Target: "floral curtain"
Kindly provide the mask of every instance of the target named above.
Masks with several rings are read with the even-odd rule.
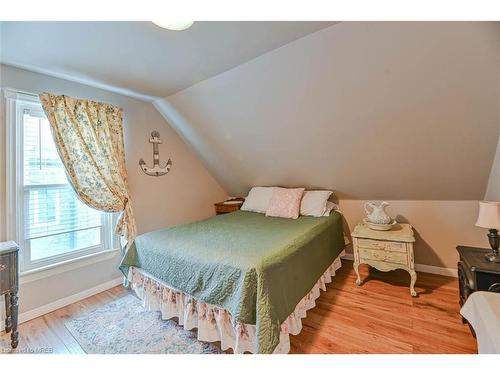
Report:
[[[81,200],[92,208],[107,212],[121,212],[115,231],[127,241],[127,246],[131,244],[136,235],[136,226],[129,193],[125,163],[122,120],[123,118],[122,109],[109,104],[86,100],[75,99],[64,95],[59,96],[48,93],[39,94],[44,110],[50,123],[55,144],[67,172],[68,177],[74,189]]]

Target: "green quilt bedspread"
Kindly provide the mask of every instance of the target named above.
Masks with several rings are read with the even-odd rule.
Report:
[[[343,249],[345,245],[343,236],[341,215],[335,211],[328,217],[319,218],[302,216],[297,219],[272,218],[258,213],[237,211],[193,223],[146,233],[137,237],[126,253],[119,267],[126,277],[130,266],[141,268],[171,287],[204,302],[227,309],[239,322],[257,325],[257,353],[272,353],[279,341],[280,325],[292,313],[299,302],[310,290]]]

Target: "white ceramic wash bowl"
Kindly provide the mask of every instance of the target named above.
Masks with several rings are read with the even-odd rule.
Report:
[[[385,231],[390,230],[393,226],[397,224],[397,223],[394,219],[391,223],[387,224],[380,224],[372,223],[366,218],[364,218],[363,221],[369,228],[374,230]]]

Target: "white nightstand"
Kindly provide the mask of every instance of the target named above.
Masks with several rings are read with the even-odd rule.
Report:
[[[415,240],[412,228],[409,224],[397,224],[389,231],[378,231],[370,229],[364,224],[358,224],[352,233],[353,243],[354,269],[357,275],[356,285],[361,285],[361,280],[358,268],[360,264],[367,264],[381,271],[385,272],[397,269],[403,269],[409,272],[411,277],[410,288],[410,293],[413,297],[417,295],[414,288],[417,277],[414,265],[414,259],[413,244]]]

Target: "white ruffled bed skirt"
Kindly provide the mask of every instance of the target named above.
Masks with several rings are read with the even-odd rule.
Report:
[[[139,268],[131,267],[128,276],[129,284],[141,300],[144,307],[151,311],[160,311],[162,319],[167,320],[175,317],[183,328],[187,330],[197,329],[198,340],[208,342],[215,342],[220,341],[222,350],[232,349],[234,353],[240,354],[246,352],[254,353],[256,345],[256,325],[240,323],[233,318],[229,311],[222,308],[199,301],[166,285],[161,281],[155,278]],[[326,284],[331,282],[335,273],[341,266],[340,257],[344,255],[344,250],[328,268],[316,283],[310,292],[306,294],[293,311],[281,325],[280,341],[273,353],[288,353],[290,349],[289,334],[298,335],[302,328],[301,319],[306,318],[306,311],[315,307],[315,301],[320,295],[320,290],[326,291]]]

